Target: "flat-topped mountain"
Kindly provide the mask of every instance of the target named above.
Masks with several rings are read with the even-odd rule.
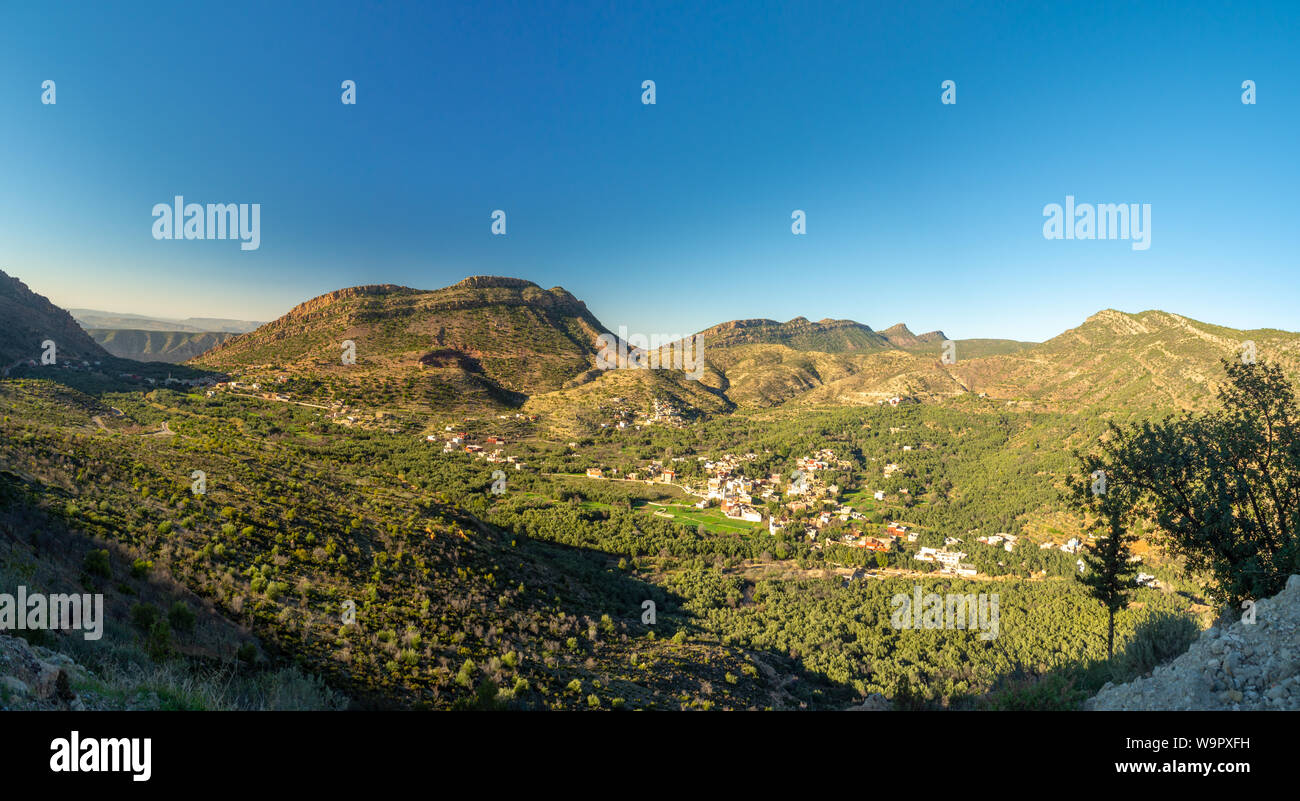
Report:
[[[867,326],[854,321],[825,319],[813,323],[802,316],[783,323],[768,319],[751,319],[731,321],[714,326],[698,333],[711,349],[751,344],[780,344],[796,350],[836,353],[877,350],[890,347],[891,342]]]
[[[324,294],[300,304],[285,315],[249,333],[229,340],[195,360],[196,364],[228,371],[261,367],[340,378],[398,380],[428,387],[441,384],[437,398],[484,392],[503,402],[521,403],[521,396],[559,389],[566,381],[594,367],[598,338],[606,330],[582,302],[560,287],[546,290],[527,280],[476,275],[444,289],[423,290],[389,284],[352,287]],[[355,365],[343,365],[344,342],[355,345]]]

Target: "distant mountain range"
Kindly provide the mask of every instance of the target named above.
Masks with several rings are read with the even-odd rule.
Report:
[[[155,361],[173,363],[182,363],[196,357],[236,335],[229,332],[198,332],[124,329],[88,329],[87,333],[106,350],[114,356],[141,361]]]
[[[12,326],[0,338],[0,355],[35,354],[46,330],[61,331],[71,351],[96,352],[99,342],[115,354],[144,354],[235,374],[271,373],[306,378],[318,387],[342,383],[371,392],[387,405],[444,409],[522,409],[574,422],[590,411],[615,403],[643,404],[655,398],[701,413],[782,406],[875,404],[898,396],[925,399],[979,395],[1064,410],[1092,407],[1198,408],[1211,399],[1222,371],[1219,360],[1238,357],[1244,342],[1253,340],[1259,359],[1279,363],[1294,379],[1300,371],[1300,334],[1270,329],[1237,331],[1157,310],[1132,314],[1107,309],[1044,343],[983,339],[953,341],[953,364],[942,358],[946,336],[941,330],[916,335],[901,323],[880,331],[850,320],[736,320],[700,331],[705,370],[697,382],[678,370],[598,370],[599,336],[610,332],[579,300],[562,288],[544,289],[523,279],[477,276],[436,291],[381,284],[343,289],[304,302],[282,317],[246,333],[181,333],[132,329],[94,330],[94,340],[74,326],[69,315],[5,276]],[[347,366],[342,360],[346,340],[356,345],[356,364]]]
[[[235,335],[252,331],[261,326],[262,322],[214,318],[196,318],[172,319],[86,309],[70,309],[69,313],[86,332],[110,354],[122,358],[150,362],[182,363],[198,356]]]
[[[110,312],[86,309],[69,309],[68,311],[81,326],[88,330],[125,330],[203,333],[225,333],[238,334],[252,331],[265,324],[261,322],[216,318],[197,318],[193,317],[180,319],[151,317],[142,315]]]

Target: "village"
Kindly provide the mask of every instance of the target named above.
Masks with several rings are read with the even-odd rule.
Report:
[[[825,448],[796,459],[790,476],[774,473],[756,477],[750,465],[759,457],[753,453],[693,457],[701,469],[688,471],[696,477],[684,478],[678,465],[689,457],[654,459],[626,472],[602,466],[588,467],[580,474],[583,478],[671,486],[696,499],[689,505],[702,512],[713,511],[724,519],[758,528],[763,522],[770,535],[802,538],[818,551],[835,546],[861,549],[879,554],[876,564],[903,567],[912,562],[928,563],[936,573],[967,578],[979,575],[979,570],[969,562],[961,537],[944,536],[942,546],[918,544],[921,532],[898,520],[881,520],[878,514],[864,514],[862,501],[868,498],[877,503],[887,501],[884,489],[859,490],[849,500],[830,476],[856,469],[850,461],[840,459],[832,449]],[[442,442],[443,454],[462,453],[492,464],[511,465],[517,471],[528,467],[524,459],[505,453],[506,437],[498,434],[476,438],[454,425],[446,425],[440,434],[427,434],[427,442]],[[1022,537],[1001,532],[973,537],[982,548],[1012,553]],[[672,419],[670,410],[659,406],[640,419],[629,413],[610,422],[616,428],[640,427],[658,419]],[[1056,549],[1065,554],[1078,554],[1084,546],[1077,536],[1063,543],[1041,542],[1040,550]],[[903,468],[896,461],[881,465],[881,475],[886,479]],[[1154,577],[1141,573],[1136,583],[1154,586]],[[661,508],[653,514],[672,519],[674,514]],[[576,441],[567,443],[572,450],[580,446]],[[514,417],[525,420],[536,418],[518,414]],[[913,445],[903,445],[904,453],[913,450]]]

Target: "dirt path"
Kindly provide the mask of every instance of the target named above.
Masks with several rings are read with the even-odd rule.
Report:
[[[167,421],[164,421],[161,425],[161,430],[154,432],[150,432],[142,434],[137,434],[136,436],[166,437],[175,436],[175,432],[171,430]],[[102,416],[98,415],[92,417],[92,421],[102,430],[109,434],[120,433],[108,428],[104,423]],[[115,409],[119,416],[121,416],[121,412]]]

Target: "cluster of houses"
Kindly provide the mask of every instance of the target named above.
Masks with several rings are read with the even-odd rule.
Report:
[[[834,466],[842,466],[830,449],[825,449],[796,461],[799,477],[787,479],[775,473],[765,478],[750,478],[744,475],[741,466],[758,458],[756,453],[747,453],[740,456],[728,454],[716,459],[699,458],[706,476],[703,486],[682,486],[683,491],[701,498],[694,506],[703,509],[715,503],[727,518],[749,522],[762,522],[765,516],[758,506],[774,500],[781,502],[782,512],[769,519],[769,531],[774,534],[791,525],[791,516],[811,508],[820,501],[834,499],[839,493],[839,487],[821,480],[820,474]],[[586,475],[592,478],[613,478],[650,483],[678,484],[678,472],[660,461],[652,461],[645,467],[622,476],[609,475],[604,468],[588,468]],[[806,525],[806,534],[812,539],[835,518],[844,521],[863,518],[861,514],[846,505],[830,511],[823,511]],[[682,461],[686,457],[676,457],[673,462]]]
[[[1135,584],[1148,587],[1155,588],[1159,588],[1159,582],[1154,575],[1142,572],[1139,572],[1135,578]]]
[[[905,538],[909,542],[915,542],[918,535],[907,526],[896,522],[888,522],[883,535],[869,535],[863,532],[850,532],[841,536],[840,541],[844,544],[878,552],[889,552],[893,550],[895,541]],[[862,519],[860,513],[853,512],[847,519]],[[837,511],[842,512],[843,508]]]
[[[782,502],[779,516],[770,520],[769,529],[773,534],[793,525],[794,516],[825,502],[835,503],[840,493],[840,487],[825,480],[824,473],[831,468],[844,466],[831,449],[821,449],[811,456],[796,459],[796,473],[788,481],[778,474],[770,476],[769,481],[774,486],[783,482],[785,498]],[[816,541],[820,533],[837,519],[842,522],[862,519],[864,515],[848,506],[842,504],[832,509],[823,509],[820,513],[803,523],[805,536]]]
[[[943,549],[922,546],[914,556],[915,560],[926,562],[936,563],[941,566],[941,572],[950,573],[960,576],[971,576],[976,574],[977,570],[969,565],[962,564],[961,561],[967,554],[961,551],[949,551],[947,542]],[[955,538],[947,538],[951,541]]]
[[[1078,538],[1070,538],[1066,543],[1062,544],[1051,542],[1045,542],[1040,544],[1040,550],[1057,549],[1065,553],[1072,554],[1078,553],[1082,547],[1082,544]]]
[[[612,469],[607,471],[603,468],[595,467],[586,469],[586,477],[590,478],[635,481],[643,481],[647,484],[675,484],[678,478],[678,471],[658,460],[654,460],[643,468],[629,472],[622,476]],[[683,458],[674,458],[673,462],[681,462]],[[570,447],[576,447],[578,443],[570,442]]]
[[[182,386],[191,388],[210,387],[218,384],[219,382],[216,377],[208,376],[186,379],[176,378],[170,375],[162,382],[166,386]],[[150,384],[156,384],[155,380],[151,378],[145,378],[144,381]],[[138,381],[141,378],[137,375],[130,376]],[[120,374],[120,377],[127,377],[126,374]]]
[[[652,400],[650,413],[647,417],[647,422],[651,424],[660,423],[679,427],[687,424],[681,409],[671,401],[656,398]]]
[[[1005,533],[999,533],[991,535],[982,535],[976,538],[978,542],[994,547],[1002,546],[1008,552],[1012,552],[1016,543],[1018,540],[1018,536]]]
[[[426,435],[426,441],[433,442],[444,441],[443,453],[464,453],[491,463],[512,464],[515,470],[522,470],[528,465],[513,455],[504,455],[503,450],[507,440],[503,436],[491,435],[484,438],[481,444],[474,442],[472,437],[466,432],[456,430],[454,426],[449,425],[445,427],[443,435],[432,434]]]
[[[615,397],[610,399],[609,403],[600,405],[597,410],[601,414],[608,416],[608,420],[600,423],[600,428],[633,429],[638,430],[642,427],[638,422],[638,416],[629,403],[621,397]]]
[[[11,370],[21,367],[35,368],[39,366],[54,367],[78,371],[88,371],[102,366],[100,361],[94,362],[60,359],[54,364],[42,365],[34,359],[28,358],[17,360],[11,364],[0,369],[0,375],[9,376]]]
[[[257,397],[278,402],[292,402],[292,398],[288,393],[264,391],[261,382],[244,382],[233,380],[212,383],[213,388],[207,392],[207,397],[212,397],[219,392],[230,390],[238,390],[255,392]],[[330,419],[345,418],[337,421],[347,424],[356,423],[356,416],[345,416],[348,409],[339,401],[335,401],[330,408]],[[280,375],[273,378],[278,383],[287,383],[288,377]],[[376,414],[377,419],[383,414]]]
[[[598,424],[600,429],[639,430],[644,426],[656,424],[664,424],[679,427],[686,425],[685,415],[679,407],[670,400],[653,399],[648,411],[636,411],[630,402],[621,397],[612,397],[609,402],[598,407],[597,412],[608,418]]]
[[[729,518],[749,522],[761,522],[764,518],[763,513],[754,505],[760,501],[769,500],[777,496],[776,486],[771,479],[750,479],[741,474],[742,462],[751,462],[757,458],[756,454],[748,453],[740,457],[728,454],[716,460],[703,459],[703,466],[706,476],[702,499],[694,505],[698,508],[704,508],[716,500],[722,513]]]

